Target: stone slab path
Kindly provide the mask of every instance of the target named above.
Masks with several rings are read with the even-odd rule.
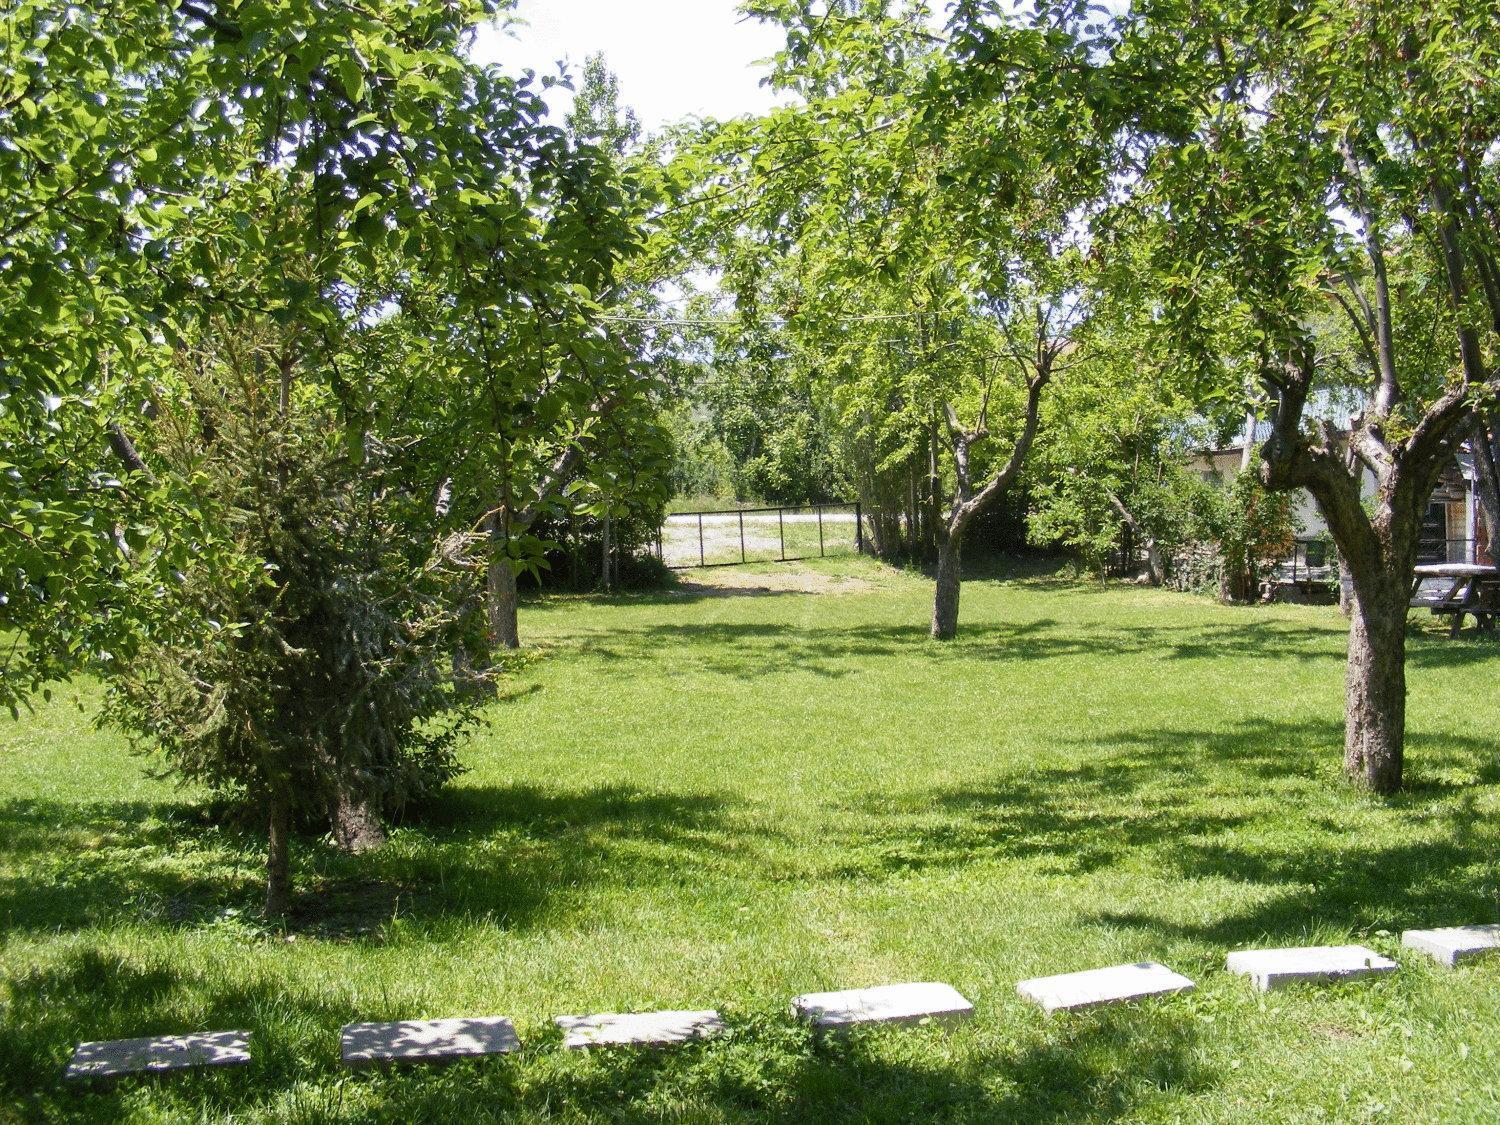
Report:
[[[249,1051],[250,1033],[245,1031],[220,1032],[80,1043],[77,1047],[64,1073],[67,1079],[103,1078],[145,1073],[158,1073],[205,1067],[222,1067],[246,1065],[252,1060]]]
[[[1444,966],[1451,968],[1485,954],[1500,950],[1500,925],[1489,924],[1422,930],[1410,930],[1403,932],[1402,946],[1428,954]]]
[[[971,1018],[974,1006],[952,987],[943,983],[919,982],[841,991],[804,994],[791,1000],[792,1015],[822,1029],[837,1029],[863,1024],[915,1024],[930,1020],[935,1023],[955,1023]]]
[[[624,1014],[610,1013],[588,1016],[557,1016],[553,1021],[565,1032],[563,1046],[569,1049],[583,1049],[597,1046],[634,1045],[661,1047],[726,1034],[727,1028],[718,1011],[700,1010],[696,1011],[668,1011]]]
[[[1192,990],[1196,986],[1192,980],[1159,963],[1142,962],[1022,981],[1018,985],[1019,995],[1038,1004],[1047,1012],[1085,1009],[1103,1005],[1128,1002]]]
[[[511,1020],[506,1017],[475,1017],[377,1023],[359,1023],[347,1025],[342,1030],[342,1061],[351,1066],[401,1062],[433,1062],[511,1053],[519,1050],[521,1045]]]
[[[1296,983],[1326,983],[1394,972],[1398,967],[1396,962],[1360,945],[1237,951],[1227,956],[1227,971],[1249,975],[1257,988],[1268,991]]]

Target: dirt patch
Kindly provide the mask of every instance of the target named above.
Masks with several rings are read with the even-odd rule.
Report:
[[[682,595],[704,597],[759,596],[800,593],[807,594],[842,594],[863,592],[873,589],[874,585],[866,580],[849,576],[831,575],[785,563],[773,572],[749,571],[737,568],[694,570],[691,578],[683,577],[674,589]]]
[[[1355,1030],[1342,1025],[1330,1023],[1313,1024],[1313,1029],[1321,1034],[1338,1041],[1352,1041],[1360,1038],[1360,1034]]]

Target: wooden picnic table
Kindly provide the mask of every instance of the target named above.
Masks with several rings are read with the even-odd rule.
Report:
[[[1429,608],[1434,615],[1451,615],[1450,635],[1456,637],[1461,630],[1465,615],[1472,614],[1481,629],[1494,630],[1496,617],[1500,612],[1500,567],[1469,563],[1439,563],[1419,565],[1415,568],[1410,604],[1411,608]],[[1449,580],[1442,593],[1422,592],[1423,582],[1431,579]]]

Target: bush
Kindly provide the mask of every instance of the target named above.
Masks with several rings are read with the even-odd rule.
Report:
[[[483,637],[478,569],[470,557],[471,536],[436,538],[430,500],[409,494],[374,442],[351,443],[336,402],[313,385],[275,389],[253,356],[276,341],[276,331],[225,325],[219,335],[236,346],[206,345],[183,359],[181,392],[163,403],[155,462],[196,485],[205,522],[245,565],[230,567],[200,560],[188,564],[170,595],[205,620],[221,623],[208,641],[163,640],[144,648],[113,682],[107,716],[165,754],[170,771],[258,813],[272,825],[268,913],[280,913],[286,898],[286,836],[293,821],[360,822],[378,831],[378,816],[431,792],[458,772],[455,741],[486,694],[487,676],[479,671]]]

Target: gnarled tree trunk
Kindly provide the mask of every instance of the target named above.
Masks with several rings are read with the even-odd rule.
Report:
[[[942,535],[938,547],[935,593],[930,633],[932,638],[942,640],[952,639],[956,635],[961,587],[961,556],[962,532],[957,535]]]
[[[612,538],[612,517],[607,514],[603,517],[602,529],[601,580],[602,588],[605,593],[613,592],[614,584],[612,570],[613,555]]]
[[[1345,770],[1350,779],[1379,793],[1398,791],[1402,784],[1406,695],[1405,664],[1405,632],[1409,594],[1406,581],[1394,575],[1383,575],[1378,581],[1367,581],[1356,589],[1351,615],[1346,676]]]
[[[1302,414],[1316,364],[1310,340],[1295,341],[1284,370],[1270,373],[1266,383],[1277,395],[1270,436],[1261,449],[1263,482],[1271,488],[1305,487],[1312,493],[1334,539],[1353,591],[1346,685],[1345,766],[1350,779],[1380,793],[1393,793],[1402,786],[1404,761],[1405,689],[1405,626],[1423,511],[1444,466],[1451,462],[1458,434],[1467,430],[1468,387],[1453,388],[1431,405],[1406,440],[1392,443],[1383,433],[1388,411],[1375,406],[1342,438],[1325,422],[1316,440],[1301,429]],[[1378,482],[1371,515],[1361,496],[1361,479],[1366,468]],[[1382,397],[1393,403],[1395,392],[1386,386]]]
[[[974,490],[970,473],[970,453],[975,442],[988,436],[983,409],[978,429],[968,431],[962,426],[951,404],[944,404],[949,439],[952,447],[957,492],[945,519],[932,519],[930,528],[937,554],[936,586],[930,634],[933,639],[948,640],[956,636],[961,580],[961,543],[967,525],[1014,482],[1034,441],[1038,425],[1041,396],[1051,377],[1053,363],[1062,345],[1054,343],[1038,347],[1035,372],[1027,381],[1027,407],[1022,429],[1004,466],[981,489]]]
[[[1474,459],[1478,498],[1484,518],[1489,547],[1489,553],[1492,558],[1500,559],[1500,412],[1488,409],[1477,418],[1471,436],[1471,449]]]

